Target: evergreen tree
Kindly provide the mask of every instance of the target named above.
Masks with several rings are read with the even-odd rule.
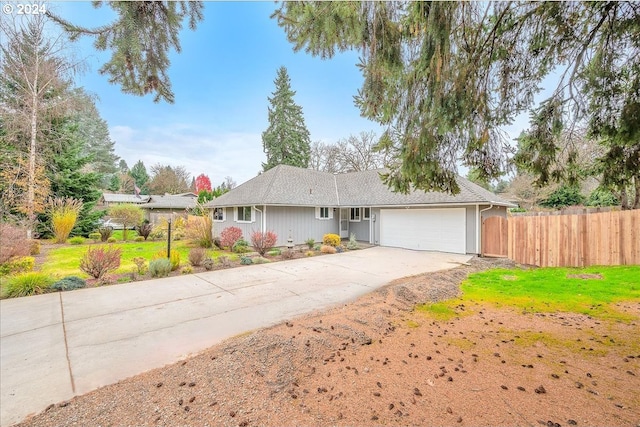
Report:
[[[90,164],[92,158],[85,154],[85,144],[78,125],[70,121],[62,125],[61,133],[65,135],[59,148],[52,156],[48,166],[47,176],[51,184],[51,191],[52,197],[67,198],[74,198],[82,201],[83,205],[72,233],[74,235],[87,235],[95,230],[98,219],[105,215],[105,211],[94,210],[96,204],[101,195],[99,188],[100,174],[87,170],[86,166]],[[48,235],[40,228],[41,234]]]
[[[133,179],[135,183],[141,191],[141,194],[149,194],[148,183],[150,177],[143,162],[140,159],[131,169],[129,173]]]
[[[105,3],[117,14],[117,19],[110,24],[93,29],[85,28],[73,24],[57,16],[52,17],[69,32],[72,40],[84,35],[95,37],[94,47],[99,51],[112,50],[111,59],[99,69],[100,73],[109,75],[109,82],[120,85],[123,92],[141,96],[155,92],[154,102],[158,102],[162,99],[170,103],[175,102],[169,79],[166,73],[170,63],[168,56],[170,50],[181,51],[179,36],[184,19],[188,19],[190,29],[194,30],[198,22],[202,20],[203,3],[199,1],[114,1]],[[96,8],[102,7],[103,2],[93,2]]]
[[[274,82],[276,87],[272,97],[268,98],[271,105],[268,110],[269,127],[262,135],[263,147],[267,157],[267,162],[263,164],[263,170],[266,171],[279,164],[285,164],[299,167],[307,168],[310,160],[310,136],[305,124],[301,107],[294,102],[295,91],[291,89],[289,76],[285,67],[281,67]]]
[[[510,150],[500,128],[512,124],[517,115],[532,108],[543,81],[552,72],[560,76],[552,94],[533,115],[539,129],[537,143],[528,145],[536,162],[531,170],[543,185],[553,158],[559,154],[557,135],[575,123],[589,122],[592,134],[604,140],[608,152],[601,158],[606,171],[615,176],[604,178],[609,186],[640,187],[638,144],[638,124],[640,73],[640,3],[632,2],[315,2],[283,2],[274,15],[295,48],[325,58],[331,58],[337,51],[358,50],[362,59],[358,65],[365,79],[356,99],[362,115],[387,127],[379,144],[395,155],[383,180],[396,190],[406,192],[416,187],[426,190],[460,191],[455,179],[458,162],[478,171],[481,178],[497,179],[507,168]],[[553,180],[564,180],[564,176],[554,175]]]

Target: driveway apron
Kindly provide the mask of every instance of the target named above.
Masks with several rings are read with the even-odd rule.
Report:
[[[296,316],[351,301],[398,278],[426,272],[452,268],[468,261],[472,256],[433,252],[422,252],[391,248],[376,247],[358,251],[174,277],[0,301],[0,425],[4,427],[20,421],[30,414],[42,411],[50,404],[66,400],[131,376],[178,361],[238,334],[279,323]]]

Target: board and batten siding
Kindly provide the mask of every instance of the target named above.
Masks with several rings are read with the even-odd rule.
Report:
[[[266,219],[266,231],[274,231],[278,237],[276,246],[286,246],[289,236],[295,245],[303,245],[307,239],[311,238],[320,243],[324,235],[328,233],[337,233],[339,229],[339,212],[334,212],[333,219],[316,219],[316,207],[292,207],[270,206],[256,206],[260,211],[254,209],[254,221],[250,223],[239,222],[235,221],[234,207],[225,207],[225,221],[213,221],[214,236],[218,236],[225,228],[234,226],[241,229],[245,240],[250,241],[253,231],[261,231],[262,223],[262,213],[264,212]]]
[[[369,242],[370,234],[370,220],[368,219],[366,220],[362,219],[358,222],[349,221],[349,237],[354,233],[356,237],[356,240],[364,242]],[[361,216],[363,216],[363,208],[361,208]]]
[[[286,246],[289,235],[293,240],[294,244],[299,245],[304,244],[307,239],[312,238],[320,244],[324,235],[330,233],[338,233],[339,229],[339,211],[333,212],[333,218],[329,219],[316,219],[316,207],[296,207],[266,206],[266,228],[276,233],[278,237],[277,246]]]

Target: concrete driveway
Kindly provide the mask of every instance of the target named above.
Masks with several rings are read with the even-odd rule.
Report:
[[[62,401],[137,374],[177,361],[240,333],[275,324],[299,315],[350,301],[386,284],[396,278],[454,267],[469,260],[471,256],[375,247],[359,251],[161,279],[0,301],[0,425],[4,427],[20,421],[29,414],[43,411],[49,404]]]

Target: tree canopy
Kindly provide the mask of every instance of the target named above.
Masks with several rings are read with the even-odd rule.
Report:
[[[310,156],[310,136],[305,124],[301,107],[295,103],[293,98],[296,92],[291,89],[290,79],[285,67],[280,67],[277,72],[277,76],[274,82],[275,90],[269,98],[270,106],[268,110],[269,127],[262,134],[263,147],[268,159],[263,165],[263,170],[266,171],[279,164],[285,164],[304,168],[308,167]]]
[[[355,99],[363,116],[376,121],[387,128],[379,144],[391,151],[395,160],[383,180],[397,190],[407,192],[412,186],[428,190],[459,191],[455,178],[458,162],[477,171],[482,179],[497,178],[505,171],[511,150],[501,129],[512,122],[517,115],[534,107],[534,96],[539,92],[543,79],[552,73],[559,75],[555,91],[533,113],[531,155],[525,162],[543,185],[551,175],[549,168],[557,151],[557,135],[573,124],[586,122],[593,137],[603,140],[608,150],[601,158],[605,183],[615,186],[639,181],[638,113],[640,101],[640,2],[326,2],[283,2],[273,15],[295,48],[325,58],[331,58],[337,51],[356,50],[362,53],[359,65],[365,80]],[[624,165],[621,171],[611,167],[615,163]]]
[[[188,20],[188,27],[193,30],[203,18],[202,12],[205,5],[200,1],[110,1],[108,5],[117,14],[117,19],[111,23],[97,28],[85,28],[50,14],[69,33],[72,41],[81,36],[90,36],[95,38],[94,47],[100,51],[110,50],[112,55],[109,61],[100,68],[100,73],[108,75],[110,83],[119,85],[123,92],[141,96],[151,93],[155,94],[154,102],[164,101],[174,103],[174,95],[167,72],[170,62],[168,56],[170,50],[181,51],[179,36],[184,20]],[[94,1],[94,5],[97,9],[103,5],[103,1]]]

